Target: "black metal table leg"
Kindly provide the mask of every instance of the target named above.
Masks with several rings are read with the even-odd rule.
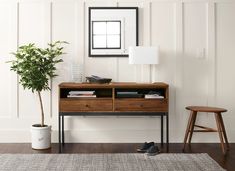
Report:
[[[164,129],[163,122],[163,115],[161,115],[161,146],[163,146],[163,138],[164,140],[163,136],[164,138],[163,131],[163,127]]]
[[[166,114],[166,138],[167,148],[167,152],[169,152],[169,120],[168,111]]]
[[[61,143],[61,115],[59,112],[58,119],[58,132],[59,146],[59,152],[60,154],[62,150]]]
[[[64,115],[62,115],[62,144],[64,145],[65,144],[64,137]]]

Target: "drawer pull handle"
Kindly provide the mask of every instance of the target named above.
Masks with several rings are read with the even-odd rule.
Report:
[[[89,107],[88,103],[87,105],[86,103],[85,107]]]

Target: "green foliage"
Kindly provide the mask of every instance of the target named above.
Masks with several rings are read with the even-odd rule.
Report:
[[[63,54],[63,48],[62,44],[66,43],[68,42],[61,41],[57,41],[54,43],[50,44],[49,43],[47,48],[40,48],[35,46],[35,44],[31,43],[27,45],[21,46],[16,53],[12,53],[16,58],[15,60],[11,61],[12,65],[11,66],[11,70],[15,71],[20,77],[20,82],[24,88],[25,89],[29,89],[33,92],[35,91],[40,92],[43,90],[49,90],[49,80],[54,77],[58,75],[55,74],[56,68],[56,64],[62,62],[63,60],[58,58],[59,56]]]
[[[30,43],[30,44],[19,47],[19,48],[16,53],[12,53],[16,58],[15,60],[9,61],[12,65],[11,66],[11,70],[16,72],[20,77],[20,80],[19,80],[25,90],[27,88],[33,92],[37,92],[39,97],[41,110],[41,125],[43,128],[44,124],[44,112],[42,100],[41,95],[41,91],[44,90],[50,90],[49,84],[49,80],[54,77],[58,75],[55,74],[56,68],[56,64],[61,62],[64,60],[57,58],[61,55],[65,53],[63,53],[63,48],[62,44],[66,43],[68,42],[61,41],[57,41],[54,43],[50,44],[49,43],[47,48],[39,48],[34,45],[36,44]]]

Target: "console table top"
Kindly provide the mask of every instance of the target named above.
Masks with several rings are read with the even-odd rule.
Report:
[[[61,83],[59,85],[60,88],[157,88],[168,88],[168,84],[164,83],[164,82],[146,83],[127,82],[112,82],[108,84],[99,84],[83,83],[65,82]]]

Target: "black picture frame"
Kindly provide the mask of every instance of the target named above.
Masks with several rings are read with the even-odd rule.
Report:
[[[139,44],[139,37],[138,14],[138,7],[89,7],[88,12],[88,56],[91,57],[128,57],[128,54],[93,54],[91,53],[92,49],[92,43],[93,43],[91,39],[92,37],[91,26],[92,28],[91,14],[92,10],[107,10],[105,9],[112,10],[135,10],[136,18],[135,17],[136,27],[136,41],[134,46],[138,46]],[[101,48],[100,50],[102,50]]]

